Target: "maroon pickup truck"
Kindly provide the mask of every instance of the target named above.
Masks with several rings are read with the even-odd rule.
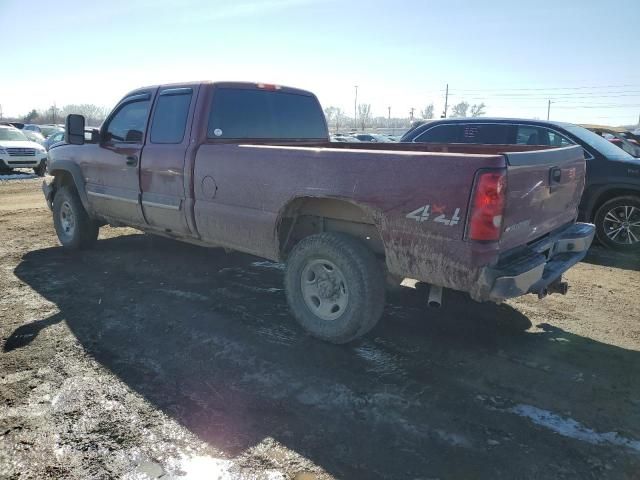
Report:
[[[330,143],[324,115],[316,96],[306,91],[266,84],[197,82],[141,88],[125,95],[98,130],[85,131],[84,118],[75,114],[67,117],[66,144],[53,147],[49,153],[49,177],[43,186],[61,245],[73,249],[88,247],[96,241],[100,225],[131,226],[144,231],[202,245],[223,247],[286,263],[285,290],[294,317],[315,337],[341,344],[365,334],[376,324],[383,311],[386,282],[409,278],[430,284],[430,304],[439,306],[443,287],[468,292],[475,301],[499,301],[528,293],[567,292],[561,274],[584,257],[594,235],[593,225],[576,223],[577,209],[584,183],[585,165],[581,146],[551,149],[514,146]]]

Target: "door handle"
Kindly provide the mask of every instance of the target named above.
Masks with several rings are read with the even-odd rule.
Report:
[[[129,166],[136,166],[138,162],[138,157],[134,155],[132,155],[126,157],[126,164]]]
[[[562,171],[560,167],[555,167],[551,169],[550,168],[549,181],[550,185],[558,183],[560,183],[562,175]]]

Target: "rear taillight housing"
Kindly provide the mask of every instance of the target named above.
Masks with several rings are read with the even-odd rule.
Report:
[[[504,212],[507,183],[506,178],[506,170],[480,171],[476,177],[467,230],[467,238],[471,240],[484,241],[494,241],[499,240],[502,229],[503,212]]]

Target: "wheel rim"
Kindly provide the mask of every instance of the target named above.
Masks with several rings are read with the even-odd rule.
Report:
[[[60,219],[60,223],[62,230],[63,234],[67,237],[73,236],[75,228],[75,219],[72,208],[68,201],[64,201],[61,206],[59,215]]]
[[[345,278],[340,269],[333,263],[327,260],[317,259],[308,262],[302,270],[301,281],[301,287],[303,298],[310,311],[323,320],[335,320],[343,314],[348,304],[349,296]]]
[[[609,240],[622,245],[632,245],[640,242],[640,208],[627,205],[618,206],[610,210],[605,214],[603,222],[604,231]]]

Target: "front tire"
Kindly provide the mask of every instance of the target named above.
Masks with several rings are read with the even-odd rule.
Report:
[[[296,245],[288,258],[285,275],[285,290],[289,306],[296,320],[313,336],[332,343],[341,344],[347,343],[369,332],[377,323],[383,313],[385,290],[385,279],[380,263],[370,249],[359,240],[342,233],[322,233],[307,237]]]
[[[84,208],[76,191],[72,187],[66,186],[62,186],[55,194],[53,202],[53,216],[56,233],[61,244],[65,248],[73,250],[83,249],[91,247],[97,239],[99,228],[96,222],[91,219]]]
[[[44,159],[38,166],[33,168],[34,173],[38,176],[40,177],[44,177],[46,172],[46,162]]]
[[[594,221],[596,228],[596,232],[599,242],[609,248],[623,252],[634,252],[640,250],[640,197],[629,196],[614,198],[604,203],[597,211]]]

